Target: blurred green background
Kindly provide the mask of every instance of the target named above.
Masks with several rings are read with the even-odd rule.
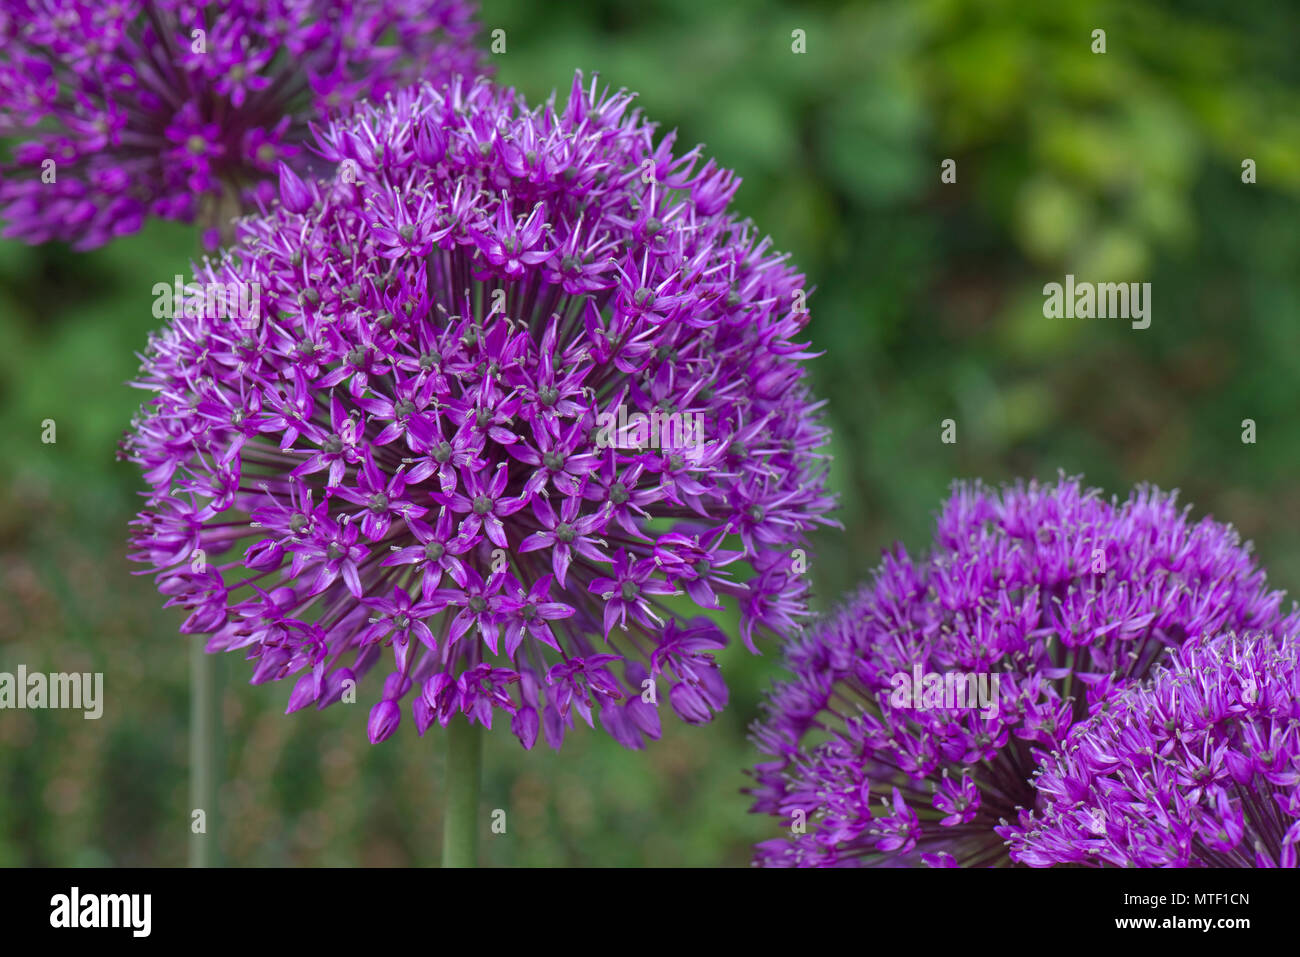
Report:
[[[1296,428],[1300,335],[1300,64],[1293,45],[1300,19],[1293,3],[905,0],[835,4],[742,3],[486,0],[482,24],[506,30],[507,53],[493,57],[499,77],[539,101],[580,68],[637,91],[646,114],[744,176],[736,202],[810,277],[815,389],[828,400],[843,530],[819,535],[812,567],[819,608],[869,573],[885,545],[925,542],[933,513],[954,477],[1052,477],[1061,468],[1119,495],[1142,479],[1182,489],[1187,502],[1243,529],[1278,585],[1300,592],[1300,429]],[[126,528],[142,484],[135,467],[114,461],[115,446],[142,395],[127,387],[151,326],[151,285],[185,270],[196,236],[185,227],[159,226],[90,255],[0,242],[0,670],[105,671],[106,714],[96,723],[69,712],[0,711],[0,865],[182,865],[187,845],[188,646],[150,584],[124,559]],[[753,841],[775,834],[773,823],[747,814],[743,771],[756,757],[745,735],[765,685],[781,671],[777,644],[755,658],[736,645],[723,656],[733,703],[710,727],[667,721],[664,739],[645,753],[626,752],[601,732],[572,733],[561,752],[523,752],[503,727],[488,735],[483,805],[508,810],[507,835],[482,834],[484,862],[496,865],[744,865]],[[245,686],[247,666],[226,659],[225,860],[250,865],[433,865],[440,854],[442,736],[416,737],[408,717],[396,737],[378,748],[366,743],[364,710],[281,714],[289,688]],[[1124,320],[1045,320],[1041,287],[1071,272],[1082,280],[1152,282],[1152,327],[1136,332]],[[57,444],[41,444],[41,420],[57,420]],[[957,421],[957,444],[940,443],[941,420]],[[957,183],[939,183],[944,158],[957,160]],[[1241,183],[1242,159],[1256,160],[1258,184]],[[1257,444],[1242,444],[1244,418],[1257,421]],[[1107,53],[1091,52],[1093,29],[1106,30]],[[807,53],[791,52],[793,30],[806,31]]]

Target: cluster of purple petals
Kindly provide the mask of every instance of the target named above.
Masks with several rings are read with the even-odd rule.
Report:
[[[4,235],[33,243],[64,239],[85,250],[138,230],[147,216],[192,223],[201,214],[216,225],[271,185],[266,182],[283,160],[303,169],[308,121],[365,97],[380,97],[415,80],[479,73],[479,55],[472,47],[474,5],[464,0],[238,0],[193,4],[172,0],[0,0],[0,135],[20,138],[10,162],[0,169],[0,218],[6,222]]]
[[[1072,728],[1061,750],[1053,754],[1035,777],[1039,808],[1001,831],[1008,837],[1012,860],[1032,866],[1063,864],[1142,867],[1296,867],[1300,830],[1300,640],[1293,631],[1280,637],[1241,634],[1189,641],[1149,682],[1134,685],[1094,707],[1092,715]]]
[[[682,155],[632,108],[629,94],[584,89],[579,75],[566,102],[533,108],[487,81],[410,88],[328,126],[316,146],[335,174],[306,182],[282,168],[279,203],[241,222],[239,244],[197,271],[196,281],[259,291],[261,321],[245,328],[228,319],[179,317],[151,341],[139,385],[153,391],[125,445],[154,490],[134,529],[135,557],[157,571],[160,590],[189,614],[182,631],[211,633],[210,651],[242,649],[253,663],[255,683],[292,678],[289,710],[331,704],[372,667],[386,672],[368,727],[374,742],[394,733],[407,700],[418,732],[459,712],[487,726],[502,713],[526,748],[541,734],[557,749],[576,716],[633,749],[658,736],[661,697],[685,722],[706,722],[728,699],[713,655],[727,640],[698,610],[737,605],[747,645],[761,632],[787,632],[804,613],[806,534],[829,510],[818,406],[804,386],[804,281],[752,226],[724,212],[739,182],[694,149]],[[699,416],[701,441],[673,445],[601,429],[622,406],[626,415]]]
[[[753,733],[767,760],[755,769],[754,810],[781,817],[788,836],[763,842],[756,849],[756,864],[773,866],[909,865],[978,866],[1010,863],[998,826],[1035,802],[1031,773],[1098,700],[1147,675],[1162,656],[1194,636],[1232,631],[1280,635],[1287,625],[1279,613],[1282,595],[1271,591],[1234,529],[1206,519],[1193,523],[1171,495],[1140,486],[1123,502],[1108,502],[1064,475],[1056,484],[1019,484],[999,490],[959,483],[939,516],[933,549],[918,563],[901,548],[885,556],[871,583],[838,612],[790,642],[786,655],[791,677],[774,688]],[[969,708],[890,703],[896,676],[917,674],[985,674],[998,679],[998,713]]]

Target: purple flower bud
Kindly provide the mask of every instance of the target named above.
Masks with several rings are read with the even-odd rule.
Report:
[[[685,722],[696,724],[706,723],[712,720],[713,714],[699,688],[689,684],[682,682],[674,685],[670,692],[670,702],[673,709]]]
[[[271,539],[265,539],[249,547],[246,552],[244,562],[245,566],[252,569],[278,568],[282,562],[284,551],[282,545]]]
[[[321,694],[317,704],[318,709],[321,710],[339,701],[350,688],[355,692],[357,678],[351,669],[344,667],[328,673],[325,677]]]
[[[629,699],[625,706],[628,718],[642,733],[654,740],[658,740],[661,735],[661,724],[657,706],[644,701],[641,695],[637,695]]]
[[[424,700],[433,708],[440,713],[444,711],[450,713],[458,707],[458,700],[457,683],[455,677],[447,673],[440,672],[434,674],[426,681],[423,691]]]
[[[381,696],[387,699],[397,700],[404,696],[410,688],[412,683],[410,678],[405,674],[394,672],[385,679]]]
[[[412,699],[412,712],[418,735],[422,736],[435,719],[436,715],[433,709],[427,704],[422,695],[415,695]]]
[[[284,208],[293,213],[302,214],[311,208],[314,202],[311,194],[303,182],[285,163],[281,162],[278,166],[279,184],[279,195]]]
[[[396,701],[385,699],[376,703],[371,709],[367,729],[371,744],[379,743],[391,736],[400,723],[401,715],[401,710]]]
[[[446,154],[447,144],[446,135],[440,127],[431,122],[421,123],[414,140],[414,151],[420,162],[430,166],[438,164]]]
[[[288,666],[293,654],[288,649],[282,648],[274,648],[269,650],[259,658],[249,683],[256,685],[283,678],[287,672]]]
[[[544,707],[542,715],[542,727],[547,744],[555,750],[559,750],[563,741],[566,723],[554,706],[549,704]]]
[[[325,683],[320,676],[309,670],[303,673],[295,684],[286,709],[286,714],[295,712],[318,700]]]
[[[517,711],[511,720],[511,730],[526,750],[531,750],[537,739],[539,730],[539,719],[535,708],[525,706]]]
[[[613,700],[606,700],[602,704],[599,714],[601,726],[619,743],[628,749],[639,750],[646,746],[637,727],[628,717],[623,707]]]

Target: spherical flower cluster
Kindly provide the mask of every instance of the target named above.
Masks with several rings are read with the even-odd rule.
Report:
[[[631,96],[584,89],[578,76],[566,106],[532,107],[486,81],[410,88],[326,128],[317,147],[336,174],[307,182],[283,170],[280,204],[241,223],[239,244],[197,271],[199,285],[260,290],[260,323],[181,315],[150,343],[140,384],[154,391],[125,447],[155,490],[135,526],[136,557],[157,569],[161,592],[191,613],[181,630],[212,634],[209,650],[243,649],[255,663],[254,683],[294,677],[289,709],[328,704],[381,659],[390,667],[368,728],[375,742],[393,733],[408,693],[418,732],[459,712],[487,726],[502,711],[526,748],[542,733],[557,748],[576,715],[633,748],[659,735],[659,694],[687,722],[706,722],[728,699],[713,654],[727,639],[698,610],[737,604],[747,645],[760,630],[787,631],[803,611],[805,533],[829,510],[818,408],[803,383],[804,280],[749,225],[724,213],[739,181],[693,149],[682,156],[630,107]]]
[[[463,0],[226,0],[218,4],[191,4],[173,0],[110,0],[102,6],[74,0],[0,0],[0,136],[20,137],[10,164],[0,169],[0,218],[6,221],[4,235],[36,244],[57,238],[85,250],[138,230],[147,216],[192,223],[201,212],[212,226],[225,221],[286,160],[302,168],[309,156],[300,149],[311,119],[365,97],[379,97],[412,81],[476,73],[479,56],[471,47],[473,5]]]
[[[933,551],[917,563],[901,548],[885,557],[872,582],[837,613],[791,642],[786,651],[792,678],[774,687],[754,736],[770,759],[755,770],[754,810],[780,816],[792,833],[758,845],[755,862],[766,865],[916,864],[977,866],[1010,862],[997,825],[1035,802],[1030,773],[1092,705],[1125,684],[1145,677],[1158,659],[1193,636],[1236,630],[1279,634],[1281,594],[1271,591],[1234,530],[1206,519],[1194,524],[1175,506],[1175,496],[1141,486],[1121,505],[1062,477],[1055,485],[1020,484],[997,491],[958,483],[939,517]]]
[[[1291,631],[1278,639],[1246,633],[1190,641],[1148,682],[1136,684],[1095,707],[1092,715],[1072,728],[1060,752],[1054,753],[1034,779],[1040,803],[1035,813],[1023,812],[1017,825],[1004,827],[1013,860],[1030,865],[1077,864],[1143,867],[1296,867],[1300,830],[1300,639]]]

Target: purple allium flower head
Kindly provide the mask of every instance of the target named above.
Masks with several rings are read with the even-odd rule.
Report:
[[[35,243],[58,239],[85,250],[139,229],[146,217],[192,222],[202,211],[211,224],[223,221],[259,191],[268,198],[280,162],[303,169],[310,155],[302,150],[309,120],[365,97],[380,97],[411,82],[479,72],[479,55],[471,46],[474,5],[466,0],[239,0],[197,5],[173,0],[113,0],[101,6],[73,0],[0,0],[0,135],[24,138],[0,173],[0,219],[7,222],[4,235]]]
[[[359,676],[384,661],[384,703],[410,695],[417,730],[461,712],[486,726],[500,710],[527,748],[541,735],[556,748],[576,717],[634,748],[659,735],[661,700],[688,722],[706,722],[728,699],[713,653],[726,642],[721,630],[690,610],[738,606],[744,640],[786,629],[803,610],[805,533],[829,511],[818,407],[803,384],[804,280],[745,223],[723,212],[738,182],[695,149],[676,157],[672,133],[657,139],[626,94],[584,89],[579,75],[566,106],[531,107],[485,80],[407,89],[322,130],[318,147],[337,175],[288,185],[307,192],[242,222],[239,243],[198,270],[200,282],[261,288],[263,321],[245,329],[230,320],[181,316],[150,343],[140,384],[155,391],[126,446],[155,490],[135,526],[136,557],[157,569],[161,591],[191,613],[182,631],[213,632],[210,650],[243,649],[255,663],[254,681],[296,677],[291,708],[337,700],[338,670]],[[385,704],[371,714],[371,738],[392,734],[399,712]]]
[[[1023,483],[997,490],[959,482],[939,516],[933,549],[921,562],[913,562],[901,547],[885,557],[872,582],[837,612],[786,645],[791,678],[775,686],[754,732],[759,748],[772,758],[755,769],[754,810],[782,817],[791,836],[761,843],[755,856],[758,864],[822,866],[873,864],[980,865],[1010,863],[996,825],[1035,801],[1030,776],[1040,757],[1059,747],[1070,727],[1117,687],[1146,676],[1159,658],[1191,637],[1234,630],[1281,633],[1280,593],[1271,592],[1235,530],[1206,519],[1193,524],[1172,495],[1139,486],[1124,503],[1109,502],[1064,476],[1054,484]]]
[[[1008,837],[1012,860],[1034,866],[1073,864],[1149,867],[1296,867],[1300,830],[1300,641],[1291,631],[1276,639],[1272,635],[1232,634],[1188,641],[1149,681],[1134,684],[1095,706],[1091,715],[1072,728],[1061,750],[1050,756],[1034,778],[1040,801],[1035,812],[1022,811],[1018,824],[999,829]]]

